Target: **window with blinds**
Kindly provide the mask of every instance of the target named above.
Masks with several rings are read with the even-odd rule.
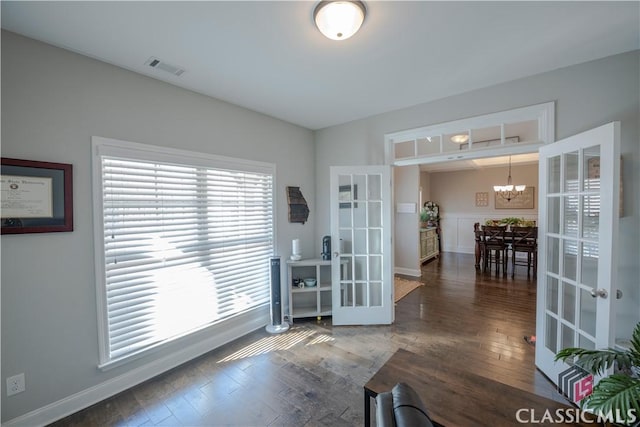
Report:
[[[96,150],[100,168],[100,196],[102,227],[99,241],[103,266],[103,333],[102,354],[103,364],[123,359],[265,304],[269,303],[269,259],[273,254],[274,238],[273,207],[273,168],[240,161],[236,164],[191,155],[182,157],[173,153],[156,156],[147,150],[123,149],[101,146]]]

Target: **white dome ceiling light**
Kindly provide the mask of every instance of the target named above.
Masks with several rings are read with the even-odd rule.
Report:
[[[466,143],[469,139],[469,135],[467,134],[458,134],[453,136],[449,139],[453,142],[457,144],[462,144]]]
[[[337,1],[321,1],[316,7],[313,14],[316,25],[322,34],[328,38],[334,40],[346,40],[355,34],[361,26],[365,18],[366,10],[364,3],[361,1],[348,1],[341,0]]]

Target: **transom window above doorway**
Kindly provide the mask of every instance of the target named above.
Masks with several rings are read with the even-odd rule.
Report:
[[[499,155],[536,152],[539,146],[553,142],[555,137],[555,107],[553,102],[541,104],[433,125],[393,133],[385,135],[388,157],[388,163],[399,166],[488,157]]]

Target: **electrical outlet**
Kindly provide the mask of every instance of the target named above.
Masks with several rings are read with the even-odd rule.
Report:
[[[7,396],[11,396],[25,391],[25,375],[26,374],[23,373],[7,378],[6,383],[7,381]]]

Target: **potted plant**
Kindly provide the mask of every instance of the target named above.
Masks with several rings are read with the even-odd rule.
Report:
[[[521,219],[516,217],[506,217],[508,218],[503,218],[501,221],[502,223],[511,227],[512,226],[516,226],[520,225],[521,221]]]
[[[580,404],[582,408],[587,408],[597,414],[627,414],[634,409],[636,419],[633,425],[638,425],[640,420],[640,323],[638,323],[633,332],[629,349],[623,351],[614,349],[596,350],[590,350],[579,348],[565,348],[557,353],[555,359],[565,361],[571,358],[575,364],[593,375],[603,375],[610,367],[615,367],[615,373],[602,379],[593,389],[592,394],[583,399]]]
[[[422,208],[420,212],[420,223],[421,228],[425,228],[428,227],[428,222],[430,221],[431,217],[430,212],[426,208]]]
[[[421,221],[423,221],[422,216],[422,212],[426,213],[425,214],[425,220],[428,226],[436,226],[439,219],[439,206],[434,202],[428,201],[425,202],[421,211]]]

